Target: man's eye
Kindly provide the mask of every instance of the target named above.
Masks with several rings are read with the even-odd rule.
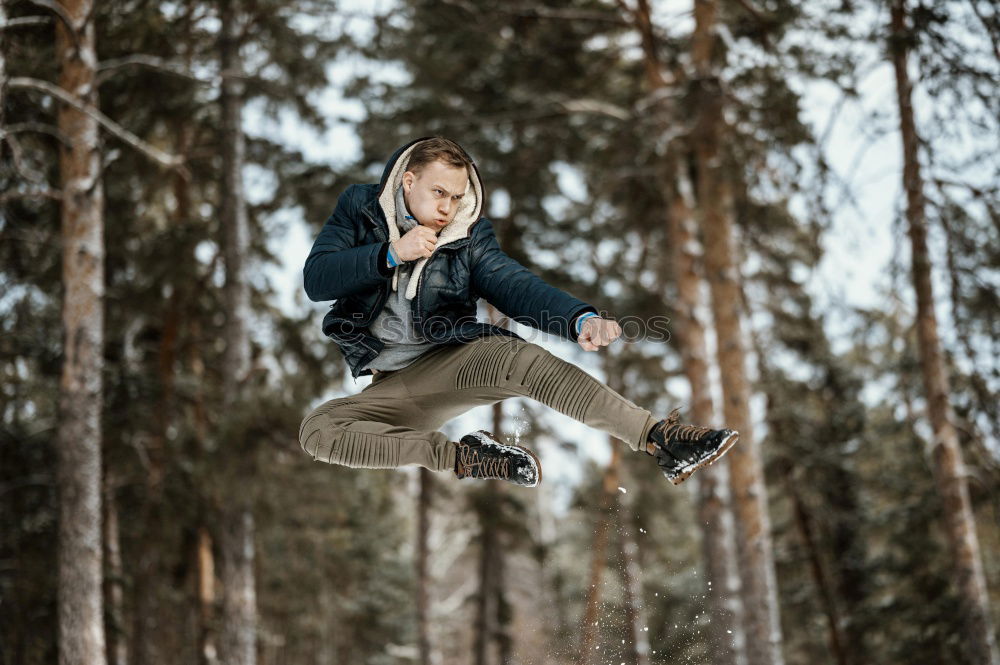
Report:
[[[442,190],[438,189],[434,189],[433,192],[438,195],[442,194],[443,192]]]

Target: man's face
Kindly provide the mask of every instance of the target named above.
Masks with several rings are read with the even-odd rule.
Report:
[[[468,183],[468,173],[465,167],[453,167],[440,161],[436,161],[424,166],[419,175],[407,170],[403,176],[404,197],[412,214],[420,224],[439,232],[453,220]]]

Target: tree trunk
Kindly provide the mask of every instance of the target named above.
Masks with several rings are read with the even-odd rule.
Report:
[[[620,459],[620,449],[612,440],[611,457],[604,474],[600,501],[591,549],[591,560],[585,607],[580,629],[581,635],[579,649],[576,661],[577,665],[586,665],[590,662],[598,636],[598,619],[602,578],[606,563],[611,513],[618,484],[618,467]]]
[[[745,660],[742,608],[736,562],[733,518],[728,488],[729,470],[727,464],[718,464],[702,469],[696,477],[698,498],[698,519],[702,534],[702,550],[711,624],[714,661],[720,665],[734,665]],[[677,338],[684,372],[691,389],[692,419],[695,423],[708,424],[716,421],[710,385],[708,354],[704,327],[698,315],[702,302],[702,282],[696,250],[698,244],[694,218],[691,213],[693,206],[691,184],[682,159],[676,157],[676,163],[669,164],[673,193],[668,218],[668,235],[678,292],[678,300],[674,309],[677,320]]]
[[[337,641],[341,636],[334,632],[337,625],[337,618],[335,599],[336,591],[333,587],[332,581],[328,579],[323,581],[319,594],[318,606],[319,604],[320,621],[318,645],[314,648],[316,665],[337,665]]]
[[[496,485],[499,481],[487,480],[483,489],[484,494],[479,511],[481,524],[479,574],[479,591],[477,596],[474,643],[474,665],[490,665],[490,644],[497,631],[497,615],[495,585],[495,552],[499,548],[495,509],[500,496]]]
[[[189,332],[191,339],[189,347],[189,364],[193,379],[191,413],[196,441],[202,445],[200,452],[204,452],[204,444],[207,440],[209,431],[208,412],[206,407],[205,390],[203,383],[205,372],[205,365],[201,353],[201,346],[205,341],[201,333],[201,325],[196,319],[190,322]]]
[[[503,538],[500,528],[504,506],[504,488],[500,481],[488,480],[484,486],[477,507],[481,525],[480,568],[480,584],[477,598],[473,650],[476,665],[488,665],[494,662],[505,664],[509,661],[512,651],[512,641],[509,632],[509,619],[504,591],[505,586],[503,577],[505,569]],[[492,431],[500,438],[503,422],[503,411],[501,401],[492,406]],[[503,317],[494,307],[487,306],[488,319],[496,325],[503,325]]]
[[[835,497],[840,507],[832,528],[830,556],[836,571],[835,590],[840,601],[844,651],[847,665],[863,665],[867,662],[868,623],[859,618],[868,594],[865,564],[865,542],[857,527],[862,516],[858,493],[857,477],[845,469],[833,469],[832,486],[826,496]]]
[[[5,57],[7,46],[7,36],[8,32],[7,25],[6,0],[0,0],[0,137],[2,135],[4,124],[4,113],[7,85],[6,62]],[[0,155],[2,155],[3,149],[3,143],[0,139]]]
[[[223,526],[223,574],[222,579],[224,620],[220,643],[223,662],[227,665],[253,665],[256,661],[256,637],[257,615],[254,576],[254,524],[252,514],[248,509],[235,514],[236,519],[227,519]]]
[[[512,641],[509,631],[509,617],[506,611],[507,603],[504,591],[505,560],[503,538],[500,528],[504,506],[504,489],[500,481],[490,480],[486,482],[479,511],[482,528],[480,559],[480,587],[477,604],[474,644],[475,665],[489,665],[494,662],[505,665],[510,661],[512,650]],[[502,403],[493,404],[493,433],[500,437],[503,418]],[[501,315],[490,306],[488,310],[490,320],[499,325]]]
[[[679,298],[675,311],[678,322],[678,343],[685,375],[691,388],[692,421],[706,425],[715,421],[710,386],[708,357],[704,326],[697,315],[702,302],[702,282],[698,270],[699,260],[696,254],[697,235],[693,216],[693,194],[684,162],[671,148],[665,159],[665,190],[670,193],[671,201],[667,222],[669,242]],[[709,609],[714,619],[711,624],[715,649],[713,657],[719,665],[734,665],[745,660],[741,602],[736,563],[733,518],[728,489],[729,475],[727,465],[715,465],[702,470],[696,478],[698,497],[698,521],[702,534],[702,547]],[[633,21],[641,34],[647,82],[652,92],[665,91],[671,83],[664,74],[648,0],[637,0]],[[665,135],[670,131],[672,109],[661,106],[657,113],[657,129]]]
[[[155,546],[157,541],[154,534],[147,533],[139,545],[134,567],[133,583],[130,646],[130,662],[156,665],[162,662],[157,638],[157,624],[160,613],[160,599],[158,583],[163,579],[159,550]],[[139,519],[141,524],[155,524],[161,522],[162,514],[158,497],[146,496]]]
[[[918,348],[928,412],[934,438],[933,445],[936,481],[942,498],[949,540],[955,559],[956,580],[964,615],[965,640],[971,661],[977,665],[998,665],[999,660],[975,524],[969,497],[964,465],[948,397],[949,381],[938,336],[931,276],[932,268],[928,250],[923,187],[918,155],[919,145],[912,105],[912,89],[907,69],[909,36],[906,25],[906,9],[904,0],[893,0],[891,7],[891,54],[895,72],[903,151],[903,184],[907,199],[906,214],[912,251],[912,277],[916,294]]]
[[[175,366],[182,350],[176,346],[182,334],[180,326],[189,319],[188,363],[195,387],[191,398],[195,435],[191,456],[206,455],[207,425],[203,387],[204,364],[201,357],[200,326],[195,318],[186,316],[182,306],[191,300],[190,294],[198,288],[196,279],[181,278],[176,284],[169,301],[160,348],[159,366],[163,396],[160,417],[160,437],[165,441],[167,428],[175,414]],[[195,545],[193,554],[196,573],[194,601],[197,620],[197,652],[200,665],[215,665],[219,660],[216,638],[216,584],[214,540],[206,519],[206,510],[198,510]],[[179,227],[191,223],[191,211],[192,205],[188,177],[176,172],[173,176],[173,192],[176,203],[174,222]],[[190,124],[178,120],[173,133],[177,137],[175,153],[187,161],[193,137]],[[194,245],[189,243],[183,247],[189,258],[193,258]],[[190,52],[185,52],[185,67],[191,67]],[[203,504],[205,500],[203,492],[194,499]]]
[[[493,548],[492,557],[494,572],[492,579],[492,593],[495,598],[493,605],[495,614],[493,639],[497,648],[497,661],[499,665],[510,665],[513,651],[513,640],[510,631],[511,616],[509,603],[505,593],[507,557],[502,534],[498,528],[496,547]],[[502,512],[506,507],[506,486],[496,480],[496,521],[503,521],[504,517]],[[498,402],[492,405],[493,425],[493,433],[501,438],[504,417],[502,402]],[[490,319],[495,325],[504,326],[502,314],[491,305],[489,309]]]
[[[203,665],[215,665],[218,661],[218,656],[215,644],[215,572],[213,548],[211,535],[206,526],[200,525],[197,531],[196,555],[197,559],[197,598],[199,623],[198,646],[199,662]]]
[[[428,469],[421,467],[419,471],[420,488],[418,502],[417,547],[417,596],[416,600],[417,618],[417,634],[419,661],[420,665],[430,665],[430,645],[428,621],[429,617],[428,584],[428,558],[429,518],[430,508],[432,500],[433,482],[432,474]]]
[[[225,283],[226,322],[225,326],[226,344],[224,362],[224,397],[231,403],[238,403],[240,395],[240,386],[245,378],[250,364],[250,353],[247,323],[249,316],[249,291],[246,279],[244,260],[249,248],[248,221],[243,187],[242,170],[245,160],[245,139],[241,122],[244,88],[239,49],[239,24],[232,0],[221,0],[221,17],[220,59],[222,71],[221,114],[221,129],[223,174],[220,211],[224,237],[223,248],[226,274]]]
[[[720,148],[724,125],[722,92],[712,64],[716,27],[716,0],[694,0],[695,30],[692,40],[692,54],[698,93],[698,114],[693,138],[698,174],[697,190],[706,248],[706,270],[710,286],[724,399],[723,412],[726,424],[740,431],[740,442],[729,452],[730,482],[734,511],[737,517],[737,541],[742,584],[748,665],[783,665],[783,655],[770,524],[759,444],[754,438],[749,410],[750,387],[746,375],[746,361],[741,319],[742,287],[738,280],[733,226],[728,208],[729,193],[726,185]]]
[[[621,557],[621,569],[623,600],[626,616],[626,626],[630,639],[631,662],[637,665],[648,665],[650,653],[647,622],[642,591],[642,573],[639,561],[639,549],[634,530],[633,514],[630,495],[619,493],[616,488],[624,483],[620,452],[625,444],[621,440],[608,436],[611,455],[610,461],[614,471],[613,477],[606,480],[604,491],[610,493],[611,509],[619,518],[618,552]],[[612,356],[605,356],[604,371],[609,387],[618,392],[623,392],[624,386],[619,373],[612,371]]]
[[[226,317],[225,329],[226,341],[223,376],[223,401],[227,412],[244,401],[243,388],[250,364],[250,350],[247,323],[249,311],[249,291],[245,276],[244,260],[249,249],[248,222],[243,190],[244,138],[241,122],[244,89],[239,49],[240,22],[237,13],[239,5],[229,0],[220,0],[220,61],[222,72],[221,110],[222,170],[221,216],[224,239],[223,246],[226,274],[224,297]],[[257,630],[257,619],[254,568],[254,524],[249,497],[234,477],[223,480],[221,491],[224,497],[221,526],[223,603],[220,642],[222,660],[229,665],[253,665],[256,661],[255,639]],[[252,462],[239,458],[234,466],[245,474]],[[222,447],[245,446],[243,441],[222,441]]]
[[[62,241],[64,355],[60,388],[57,473],[59,490],[58,589],[59,662],[65,665],[80,663],[102,665],[106,660],[102,589],[101,429],[104,322],[104,230],[98,123],[91,117],[64,103],[58,110],[58,129],[70,142],[59,146],[60,179],[63,196],[61,209]],[[64,0],[61,5],[67,21],[56,21],[56,50],[59,67],[59,86],[84,104],[97,107],[94,8],[90,0]]]
[[[556,539],[556,519],[552,512],[549,486],[543,482],[536,488],[539,493],[537,501],[533,502],[536,519],[537,546],[534,550],[537,565],[535,583],[537,590],[537,603],[548,615],[549,621],[543,622],[542,628],[546,640],[551,641],[563,640],[565,636],[570,630],[566,616],[566,604],[560,591],[558,569],[551,565],[552,553]]]
[[[810,563],[810,568],[819,593],[820,601],[827,618],[830,650],[837,665],[848,665],[847,653],[845,649],[845,642],[841,627],[843,623],[834,598],[833,589],[823,563],[814,532],[813,521],[809,511],[795,485],[796,481],[792,476],[790,464],[785,479],[789,495],[792,500],[796,526],[799,532]]]
[[[494,551],[494,564],[495,568],[494,581],[495,608],[496,614],[494,641],[497,647],[497,665],[512,665],[513,640],[510,631],[510,606],[505,594],[507,558],[505,554],[506,547],[501,539]]]
[[[642,588],[642,573],[639,561],[639,548],[635,537],[631,506],[628,496],[615,494],[616,501],[626,510],[618,512],[625,515],[620,524],[619,551],[622,561],[622,573],[623,598],[627,619],[627,625],[630,635],[631,662],[637,665],[649,665],[650,647],[648,639],[648,622],[643,601]],[[615,451],[625,444],[612,437],[609,441],[613,456]]]
[[[105,483],[103,500],[105,513],[104,526],[104,543],[107,568],[107,576],[104,581],[106,586],[107,614],[109,624],[107,628],[108,648],[108,660],[111,665],[127,665],[127,636],[125,630],[123,599],[124,574],[120,546],[120,532],[117,505],[114,495],[114,485],[109,481]]]

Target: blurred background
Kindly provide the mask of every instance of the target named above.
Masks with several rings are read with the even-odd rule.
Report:
[[[547,0],[541,1],[3,0],[0,17],[0,663],[465,664],[999,664],[1000,564],[1000,9],[990,0]],[[491,428],[540,452],[546,482],[530,490],[416,470],[355,470],[313,462],[296,439],[302,417],[322,401],[362,390],[319,325],[329,305],[306,300],[300,271],[313,240],[348,184],[377,182],[387,158],[403,143],[432,134],[463,144],[483,173],[490,216],[505,250],[540,276],[618,318],[669,316],[670,340],[633,339],[587,355],[576,344],[518,330],[661,416],[680,406],[686,421],[724,423],[742,430],[741,444],[720,464],[673,488],[650,459],[533,402],[513,399],[446,425],[449,435]]]

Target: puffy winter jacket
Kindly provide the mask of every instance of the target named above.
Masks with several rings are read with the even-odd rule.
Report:
[[[500,250],[491,222],[482,215],[484,195],[478,168],[473,167],[474,176],[454,220],[442,230],[432,256],[419,261],[411,278],[416,290],[412,300],[414,321],[424,338],[436,344],[459,344],[487,335],[517,336],[513,332],[476,320],[476,303],[481,297],[513,320],[575,341],[575,317],[597,309],[549,285]],[[338,344],[354,377],[372,373],[362,369],[381,352],[383,344],[366,328],[383,307],[392,286],[393,269],[388,267],[386,257],[390,241],[399,237],[398,229],[390,228],[386,221],[394,194],[413,148],[422,138],[399,148],[388,161],[379,184],[352,185],[345,190],[315,242],[304,266],[304,287],[309,298],[314,301],[335,300],[323,321],[323,332]]]

